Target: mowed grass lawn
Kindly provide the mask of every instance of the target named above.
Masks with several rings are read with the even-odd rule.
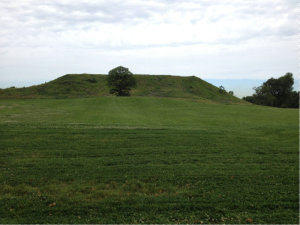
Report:
[[[138,97],[101,97],[97,98],[67,99],[54,99],[0,100],[0,223],[204,223],[299,223],[299,130],[297,109],[282,109],[244,104],[225,105],[210,102],[182,99]]]

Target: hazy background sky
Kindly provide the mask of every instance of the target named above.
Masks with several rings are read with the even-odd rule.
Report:
[[[261,82],[271,77],[278,77],[283,75],[287,72],[292,72],[295,78],[299,77],[298,44],[298,17],[299,9],[297,0],[112,0],[0,0],[0,87],[19,86],[26,86],[48,81],[68,73],[106,73],[114,67],[121,65],[129,68],[131,72],[138,74],[150,74],[195,75],[216,85],[221,84],[228,90],[233,90],[239,97],[253,93],[252,86],[259,86]]]

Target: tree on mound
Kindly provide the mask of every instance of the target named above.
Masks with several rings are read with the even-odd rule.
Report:
[[[120,66],[117,67],[109,71],[108,77],[107,81],[110,88],[110,93],[114,94],[118,96],[130,96],[130,89],[136,86],[136,79],[134,78],[132,73],[127,68]]]

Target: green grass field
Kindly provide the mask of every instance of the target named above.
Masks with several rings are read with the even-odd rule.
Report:
[[[100,97],[96,98],[52,99],[0,99],[0,223],[181,223],[299,223],[299,140],[298,109],[283,109],[243,104],[221,104],[199,99],[187,99],[140,97]]]

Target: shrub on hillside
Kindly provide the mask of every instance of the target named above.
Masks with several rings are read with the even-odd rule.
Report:
[[[94,77],[92,78],[87,79],[88,82],[92,83],[96,83],[97,81]]]
[[[226,92],[225,88],[222,86],[220,86],[219,89],[219,93],[221,94],[225,94]]]
[[[136,81],[131,72],[127,68],[120,66],[109,71],[108,78],[108,84],[110,87],[110,93],[114,94],[118,96],[130,96],[130,92],[131,88],[136,86]]]

